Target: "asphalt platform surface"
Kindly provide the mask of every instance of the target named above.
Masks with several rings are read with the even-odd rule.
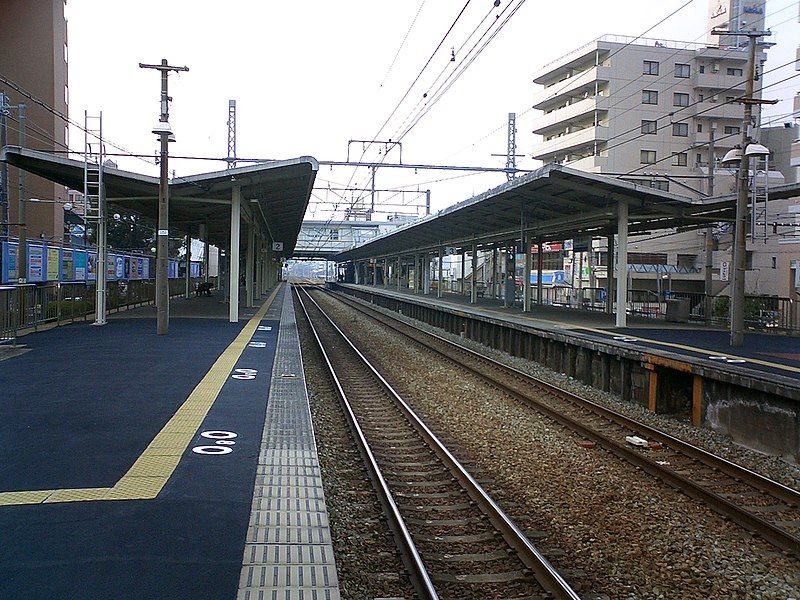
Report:
[[[170,478],[154,499],[87,501],[0,506],[0,598],[162,598],[223,599],[236,597],[279,322],[264,318],[251,339],[259,343],[246,345],[234,367],[257,370],[254,378],[228,378]],[[73,325],[27,336],[22,340],[31,350],[0,362],[0,437],[3,455],[0,464],[0,492],[50,489],[110,487],[120,480],[240,332],[246,322],[232,324],[218,319],[172,319],[168,336],[157,336],[153,319],[112,320],[106,326]],[[191,448],[211,443],[199,433],[210,430],[233,431],[238,435],[230,453],[222,455],[196,454]]]

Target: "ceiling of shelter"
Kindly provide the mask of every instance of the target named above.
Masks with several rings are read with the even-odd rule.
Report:
[[[242,213],[252,215],[253,219],[264,226],[271,240],[284,242],[284,256],[292,256],[318,167],[318,163],[314,158],[306,156],[294,159],[257,164],[228,170],[175,178],[170,183],[170,230],[175,233],[188,233],[198,238],[201,223],[207,226],[207,238],[210,243],[224,247],[230,242],[230,204],[233,188],[238,185],[241,189]],[[108,205],[123,208],[153,219],[157,219],[159,179],[106,166],[103,173]],[[38,151],[8,146],[0,151],[0,160],[71,189],[82,190],[84,185],[84,162]]]
[[[549,165],[484,193],[376,238],[360,246],[339,254],[336,259],[340,261],[354,260],[435,249],[441,246],[464,248],[476,243],[481,247],[490,247],[520,237],[522,231],[544,241],[607,235],[616,231],[618,204],[624,200],[629,206],[629,232],[634,233],[677,227],[697,227],[713,221],[730,220],[734,203],[728,199],[702,204],[694,204],[687,198],[614,178],[582,172],[557,165]]]

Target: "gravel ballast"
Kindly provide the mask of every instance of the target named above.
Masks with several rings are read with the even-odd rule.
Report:
[[[581,592],[600,593],[612,598],[672,598],[745,597],[778,598],[800,597],[799,562],[776,553],[773,547],[718,517],[715,513],[601,450],[580,448],[577,437],[473,377],[455,372],[452,365],[339,304],[334,313],[424,419],[456,448],[459,456],[474,466],[476,476],[490,480],[486,488],[500,501],[548,536],[536,544],[563,549],[551,560],[558,568],[581,573]],[[640,416],[637,406],[625,405],[599,392],[535,365],[505,356],[505,362],[632,416],[788,484],[797,480],[792,465],[734,446],[709,431],[694,428],[647,413]],[[496,356],[501,354],[467,341],[466,345]]]

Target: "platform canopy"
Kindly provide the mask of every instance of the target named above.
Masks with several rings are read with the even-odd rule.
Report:
[[[688,198],[616,178],[588,173],[557,165],[549,165],[480,194],[337,255],[335,260],[343,262],[429,250],[443,246],[462,248],[474,244],[488,246],[519,238],[522,233],[546,241],[609,235],[616,231],[618,210],[621,202],[628,205],[628,230],[633,234],[671,228],[697,228],[712,222],[727,221],[733,218],[734,202],[728,198],[706,203],[694,203]]]
[[[208,242],[223,247],[230,237],[230,204],[234,187],[241,187],[242,212],[264,225],[273,241],[283,242],[283,256],[290,257],[294,249],[319,165],[314,157],[304,156],[298,158],[262,163],[226,170],[173,178],[169,183],[170,205],[170,229],[177,234],[183,232],[199,238],[200,225],[206,225]],[[106,197],[110,207],[120,207],[155,220],[157,219],[159,182],[157,178],[106,166],[104,170]],[[84,162],[45,152],[12,146],[7,146],[0,151],[0,159],[27,172],[75,190],[82,190],[84,186]]]

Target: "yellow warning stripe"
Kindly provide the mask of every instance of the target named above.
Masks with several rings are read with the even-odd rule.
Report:
[[[37,504],[45,503],[108,500],[138,500],[155,498],[170,478],[187,448],[215,401],[222,387],[276,296],[281,286],[279,285],[228,347],[222,353],[188,397],[120,480],[112,488],[85,488],[0,492],[0,506]]]

